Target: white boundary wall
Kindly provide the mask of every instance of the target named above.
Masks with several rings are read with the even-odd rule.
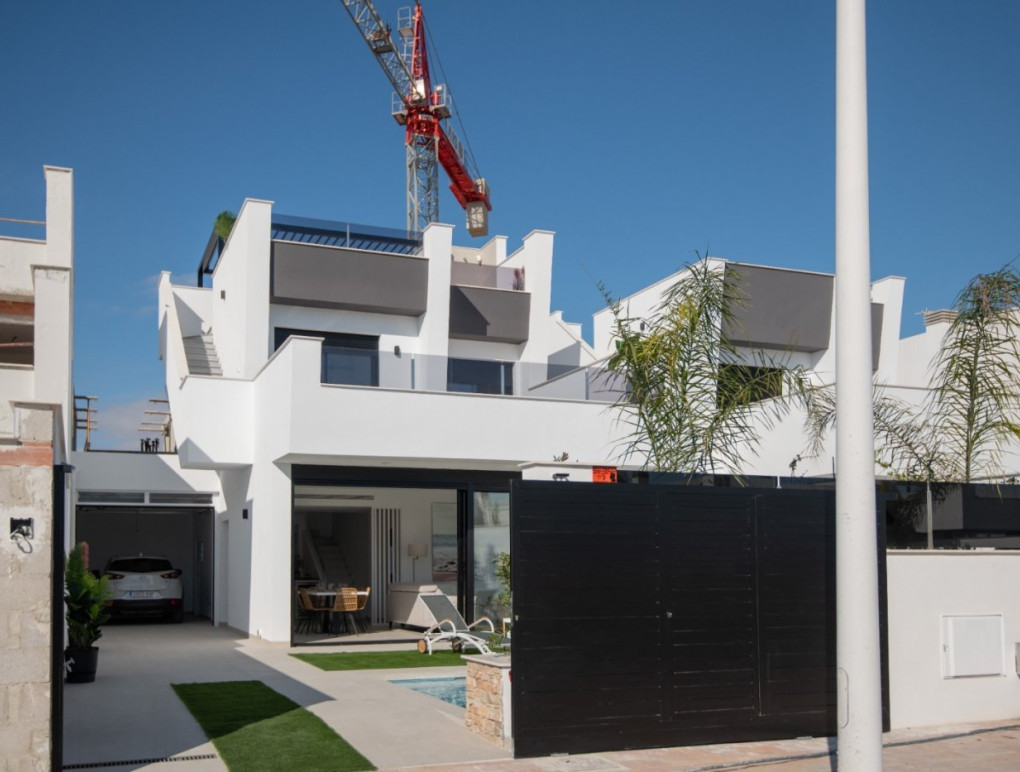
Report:
[[[889,551],[887,555],[888,584],[889,654],[891,728],[1020,718],[1020,679],[1014,659],[1015,644],[1020,643],[1020,551]],[[1001,648],[1001,674],[950,678],[945,674],[948,642],[944,633],[944,617],[1002,617]],[[991,652],[998,652],[999,634],[990,635],[986,628],[973,643],[981,650],[977,652],[986,664]]]

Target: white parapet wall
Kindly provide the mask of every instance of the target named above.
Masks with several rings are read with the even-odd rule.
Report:
[[[1020,642],[1020,551],[890,551],[887,556],[888,581],[889,663],[891,725],[892,729],[1020,718],[1020,678],[1017,673],[1016,650]]]

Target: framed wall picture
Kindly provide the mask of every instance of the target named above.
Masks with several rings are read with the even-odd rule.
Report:
[[[432,579],[436,582],[456,581],[458,569],[457,554],[457,507],[455,502],[434,502],[432,506]]]

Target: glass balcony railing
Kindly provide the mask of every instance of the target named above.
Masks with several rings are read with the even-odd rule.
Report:
[[[610,403],[616,401],[622,393],[623,381],[600,365],[583,367],[546,363],[499,361],[414,354],[398,351],[384,351],[324,345],[322,351],[321,383],[326,384],[442,392],[468,393]]]
[[[455,286],[474,286],[478,287],[520,291],[526,291],[525,274],[523,268],[513,268],[454,261],[451,267],[451,283]]]

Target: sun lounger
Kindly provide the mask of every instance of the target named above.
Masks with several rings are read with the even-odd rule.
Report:
[[[443,641],[450,641],[453,651],[459,651],[465,646],[473,647],[485,655],[492,654],[486,643],[486,636],[495,633],[494,625],[488,617],[482,617],[468,625],[446,595],[421,595],[419,600],[424,603],[433,617],[434,624],[426,630],[418,644],[418,652],[432,654],[434,644]]]

